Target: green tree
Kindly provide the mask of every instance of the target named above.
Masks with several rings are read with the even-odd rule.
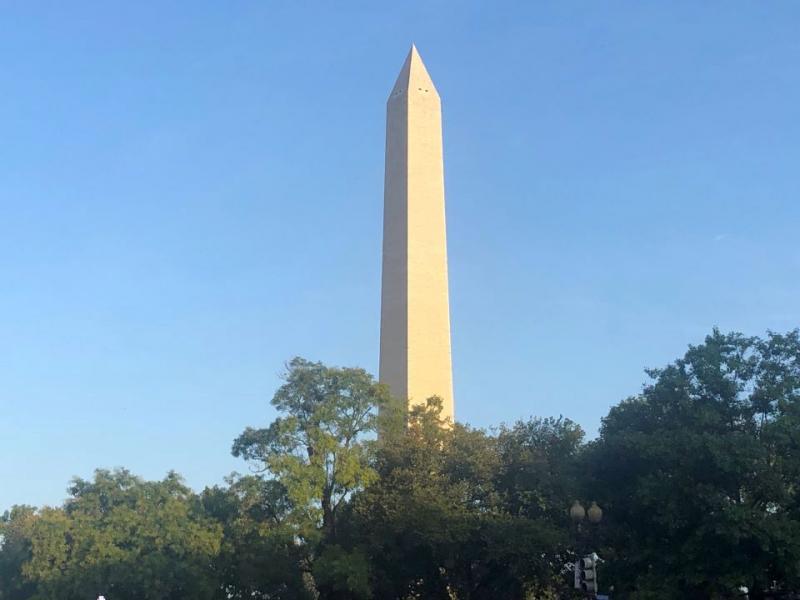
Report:
[[[434,397],[426,405],[413,407],[407,418],[407,427],[382,437],[376,457],[376,469],[381,477],[355,498],[348,547],[354,555],[369,556],[373,597],[386,598],[456,598],[463,599],[545,597],[562,579],[555,549],[565,540],[566,530],[560,530],[545,519],[533,518],[509,510],[508,495],[500,484],[505,477],[504,453],[498,437],[458,424],[447,426],[440,420],[441,403]],[[506,450],[514,443],[507,437],[503,440]]]
[[[38,585],[32,600],[82,600],[102,593],[116,600],[169,600],[181,598],[211,599],[219,596],[219,583],[212,568],[212,563],[219,550],[222,532],[221,527],[205,517],[198,499],[173,472],[160,482],[145,482],[124,470],[112,471],[97,470],[93,482],[76,478],[70,490],[71,496],[63,508],[47,508],[40,511],[29,529],[31,553],[22,570],[25,577]]]
[[[25,506],[15,506],[11,510],[0,516],[0,600],[27,600],[36,594],[36,584],[23,576],[22,569],[24,564],[31,559],[31,551],[30,530],[36,518],[36,512],[33,507]]]
[[[220,577],[224,598],[232,600],[298,600],[312,597],[304,574],[308,569],[307,548],[297,540],[293,527],[286,521],[291,508],[285,489],[279,482],[256,476],[230,477],[227,486],[208,488],[202,493],[202,502],[207,515],[222,524],[224,533],[221,550],[213,564]]]
[[[370,451],[378,428],[378,409],[389,405],[389,392],[362,369],[328,367],[296,357],[288,365],[284,383],[273,396],[272,405],[282,414],[265,429],[247,428],[234,442],[233,453],[255,464],[259,470],[270,472],[285,490],[290,506],[286,521],[294,526],[296,535],[306,544],[308,560],[307,568],[322,578],[316,584],[323,597],[335,597],[337,586],[332,578],[335,573],[343,573],[344,565],[330,554],[325,562],[326,568],[319,567],[314,571],[313,563],[329,546],[333,554],[337,539],[339,517],[353,493],[375,481],[377,474],[370,464]]]
[[[714,331],[700,346],[691,346],[685,356],[664,368],[650,371],[654,381],[641,393],[613,408],[603,422],[600,436],[587,454],[587,468],[593,478],[586,483],[606,509],[604,518],[606,571],[621,597],[678,599],[730,597],[740,585],[747,586],[755,599],[775,580],[790,589],[800,586],[800,490],[797,485],[800,466],[800,335],[797,330],[784,335],[770,333],[765,340]]]
[[[547,533],[538,539],[540,558],[529,566],[527,579],[536,582],[540,594],[543,589],[556,593],[558,598],[568,598],[573,593],[571,575],[563,571],[563,565],[576,559],[576,554],[587,549],[582,547],[587,540],[579,539],[568,514],[568,508],[575,499],[585,496],[582,486],[585,479],[583,453],[584,447],[584,433],[580,426],[567,418],[534,418],[527,421],[520,421],[509,427],[501,427],[497,437],[500,465],[495,479],[497,492],[501,495],[504,509],[518,520],[539,524],[540,530]]]
[[[509,513],[535,519],[543,519],[565,528],[569,527],[567,508],[580,494],[580,486],[583,477],[581,455],[584,433],[580,426],[568,419],[560,417],[519,421],[511,427],[501,427],[498,434],[498,443],[501,460],[501,466],[497,476],[497,487],[502,493]]]

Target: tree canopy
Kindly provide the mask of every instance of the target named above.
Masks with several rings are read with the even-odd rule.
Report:
[[[9,596],[37,600],[77,600],[102,595],[123,600],[143,599],[152,600],[181,597],[214,598],[215,578],[211,568],[213,559],[219,552],[222,534],[220,525],[206,517],[194,494],[172,473],[160,482],[146,482],[123,470],[113,472],[98,470],[92,481],[76,479],[70,488],[70,497],[62,508],[45,508],[34,513],[27,509],[14,509],[4,521],[11,526],[12,536],[8,539],[5,528],[1,555],[22,556],[20,574],[24,585],[12,577]],[[5,600],[6,589],[0,595]]]
[[[649,371],[650,381],[641,391],[611,408],[596,439],[587,441],[579,425],[565,417],[531,419],[486,430],[441,421],[441,403],[436,397],[406,412],[362,369],[330,367],[298,358],[288,363],[284,382],[271,401],[279,415],[264,427],[248,427],[233,443],[233,453],[247,461],[254,473],[227,477],[226,483],[194,493],[172,472],[160,481],[145,481],[124,470],[98,470],[91,480],[74,479],[62,507],[13,507],[0,518],[0,600],[92,600],[102,593],[109,600],[247,599],[264,600],[415,599],[576,598],[567,564],[592,549],[604,559],[600,566],[600,588],[622,599],[717,599],[741,597],[740,588],[749,588],[751,599],[774,598],[800,590],[800,331],[754,337],[715,331],[672,363]],[[601,523],[572,523],[568,510],[573,501],[596,502],[604,509]]]
[[[700,345],[690,347],[685,356],[664,368],[650,371],[653,382],[639,394],[612,408],[604,420],[600,437],[585,450],[591,491],[602,503],[608,516],[606,543],[609,566],[622,589],[636,590],[637,598],[703,598],[726,597],[743,585],[751,590],[768,590],[773,581],[789,587],[800,588],[800,498],[798,487],[800,469],[800,335],[797,330],[784,335],[771,333],[764,339],[714,332]]]

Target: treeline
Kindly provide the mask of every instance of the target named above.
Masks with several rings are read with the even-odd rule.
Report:
[[[715,332],[672,364],[649,372],[652,380],[641,392],[610,409],[597,439],[587,442],[579,425],[567,419],[534,419],[487,431],[440,421],[440,404],[434,399],[404,415],[364,370],[331,368],[297,358],[288,365],[285,382],[271,401],[281,416],[264,429],[248,429],[234,442],[233,452],[261,471],[194,494],[175,473],[157,482],[143,481],[124,470],[96,472],[93,480],[74,480],[65,503],[59,508],[15,506],[0,519],[0,600],[93,600],[102,593],[108,600],[249,599],[495,599],[576,597],[566,565],[583,552],[596,551],[604,561],[599,568],[600,589],[616,598],[667,599],[740,598],[744,586],[755,599],[800,589],[800,331],[757,338]],[[575,501],[596,502],[603,510],[601,522],[573,522],[568,510]]]

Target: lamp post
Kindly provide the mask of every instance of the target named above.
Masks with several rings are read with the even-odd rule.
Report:
[[[596,553],[590,550],[587,537],[581,523],[587,518],[592,525],[599,525],[603,516],[603,511],[596,502],[592,501],[588,510],[576,499],[569,509],[570,517],[576,527],[576,554],[578,554],[578,561],[574,563],[575,587],[589,593],[590,597],[597,598],[596,564],[599,558]]]
[[[587,512],[587,515],[590,522],[594,524],[599,524],[602,519],[603,513],[602,509],[598,505],[595,501],[592,501],[591,505]]]
[[[577,500],[575,500],[572,505],[569,511],[570,516],[573,521],[577,526],[585,518],[586,512],[584,508],[581,503]]]
[[[581,525],[584,519],[588,517],[588,521],[594,525],[598,525],[601,521],[603,516],[603,511],[596,501],[592,501],[588,510],[577,500],[575,500],[569,510],[569,514],[579,533],[582,531]]]

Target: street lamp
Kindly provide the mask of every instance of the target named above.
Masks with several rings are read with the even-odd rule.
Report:
[[[588,516],[590,522],[597,524],[602,520],[603,512],[601,508],[597,504],[594,500],[587,512]]]
[[[594,524],[598,524],[602,520],[603,512],[597,503],[593,500],[587,512],[579,501],[575,499],[569,510],[570,518],[578,525],[587,515],[589,521]]]
[[[576,499],[569,509],[569,514],[576,527],[576,543],[578,547],[578,560],[571,566],[574,574],[574,587],[588,593],[590,598],[596,598],[598,593],[597,570],[598,556],[595,552],[588,553],[590,538],[594,538],[593,532],[588,532],[582,529],[581,524],[584,519],[588,517],[589,522],[593,525],[598,525],[602,519],[604,513],[596,501],[592,501],[588,510]]]
[[[580,522],[585,518],[586,512],[584,508],[581,503],[577,500],[575,500],[570,508],[569,513],[571,518],[576,524]]]

